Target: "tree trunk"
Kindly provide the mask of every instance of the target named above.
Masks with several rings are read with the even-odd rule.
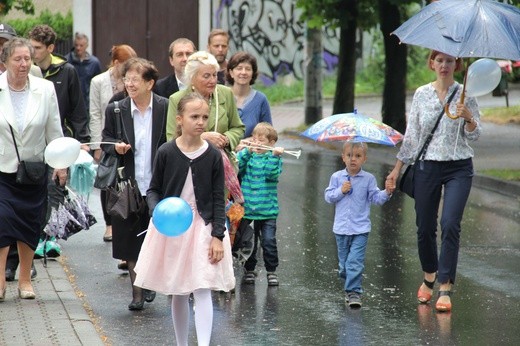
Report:
[[[398,28],[401,23],[401,15],[398,7],[387,0],[379,0],[379,11],[381,30],[384,38],[385,58],[385,72],[382,107],[382,118],[383,122],[404,133],[406,126],[406,84],[407,62],[407,48],[405,44],[400,44],[396,35],[390,35],[391,32]]]
[[[304,79],[305,93],[304,97],[305,103],[305,124],[314,124],[322,118],[322,62],[323,58],[322,39],[322,33],[321,28],[306,28],[306,41],[305,74]]]
[[[353,112],[354,106],[355,89],[356,57],[356,50],[357,12],[356,1],[346,1],[345,7],[341,9],[342,13],[349,13],[341,27],[340,32],[340,39],[338,63],[338,71],[336,88],[333,107],[333,114],[349,112]]]

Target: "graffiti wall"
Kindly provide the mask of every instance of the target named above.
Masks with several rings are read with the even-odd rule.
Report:
[[[291,75],[298,79],[303,79],[305,66],[304,48],[305,42],[305,24],[299,20],[301,10],[296,7],[295,1],[291,0],[213,0],[213,27],[228,30],[230,37],[229,56],[240,50],[246,51],[256,56],[262,81],[268,85],[274,82],[282,75]],[[324,49],[323,64],[325,71],[332,71],[337,63],[338,42],[339,32],[335,30],[323,29],[323,43]]]

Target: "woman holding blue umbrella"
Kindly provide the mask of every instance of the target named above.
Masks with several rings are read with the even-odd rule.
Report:
[[[462,215],[472,186],[473,169],[472,158],[474,153],[468,142],[477,140],[481,134],[480,117],[476,98],[467,97],[465,104],[457,103],[449,104],[448,99],[459,99],[463,88],[454,80],[454,73],[462,68],[462,60],[438,51],[432,51],[428,60],[428,67],[436,73],[436,80],[417,89],[413,98],[403,143],[397,155],[396,165],[387,178],[396,183],[404,164],[415,162],[414,192],[419,256],[424,276],[423,282],[418,290],[417,298],[420,303],[427,303],[431,300],[435,281],[440,283],[436,311],[451,311],[451,290],[455,280],[458,257]],[[441,244],[439,253],[436,239],[439,207],[442,199],[443,205],[441,219]],[[450,113],[456,115],[455,120],[445,115],[443,111],[447,103]],[[417,156],[426,142],[425,149],[420,157]],[[431,141],[426,140],[432,132]],[[439,125],[435,127],[436,122],[440,118]]]

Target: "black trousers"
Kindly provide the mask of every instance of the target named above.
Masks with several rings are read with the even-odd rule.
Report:
[[[423,271],[430,273],[438,272],[438,283],[455,283],[456,270],[457,268],[462,218],[467,200],[471,189],[473,173],[472,159],[463,160],[443,162],[429,161],[420,162],[422,168],[418,167],[415,176],[415,205],[419,255]],[[438,216],[441,199],[443,203],[442,212],[440,220],[441,232],[441,243],[439,252],[437,245],[437,234]]]

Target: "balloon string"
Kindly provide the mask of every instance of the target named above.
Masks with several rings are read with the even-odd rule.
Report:
[[[110,144],[114,145],[118,143],[114,142],[105,142],[99,141],[101,142],[93,142],[81,143],[81,145],[85,145],[98,144],[107,144],[111,145]]]

